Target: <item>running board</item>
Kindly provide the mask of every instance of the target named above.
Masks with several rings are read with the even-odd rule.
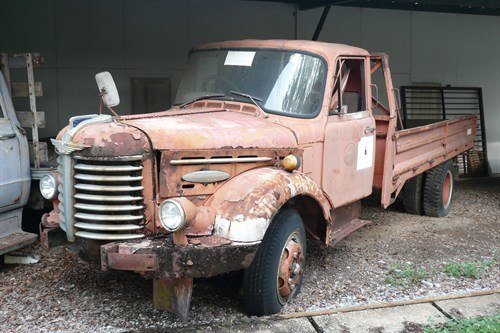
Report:
[[[359,219],[354,219],[347,223],[343,226],[340,228],[335,230],[332,234],[330,246],[331,244],[332,246],[337,244],[352,233],[357,230],[365,226],[372,224],[372,221]]]
[[[372,223],[372,221],[365,220],[359,219],[361,212],[361,201],[356,201],[356,202],[334,209],[331,213],[333,227],[330,236],[330,240],[329,245],[333,246],[335,245],[355,231],[363,227]]]

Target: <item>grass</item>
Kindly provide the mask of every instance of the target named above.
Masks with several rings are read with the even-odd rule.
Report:
[[[482,276],[486,268],[493,264],[493,260],[488,260],[484,261],[470,261],[453,263],[449,263],[444,266],[443,270],[448,276],[456,278],[462,277],[478,279]]]
[[[428,276],[427,271],[423,268],[413,268],[409,263],[405,263],[403,264],[396,264],[392,265],[386,278],[386,282],[391,285],[396,286],[415,284],[419,283],[423,279]]]
[[[432,325],[421,328],[424,333],[496,333],[500,332],[500,315],[496,315],[491,317],[481,317],[469,319],[451,320],[442,325]]]

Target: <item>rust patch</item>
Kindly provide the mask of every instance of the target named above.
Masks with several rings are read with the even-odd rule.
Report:
[[[240,145],[244,148],[266,148],[270,147],[281,148],[292,148],[297,146],[295,138],[290,130],[283,126],[242,112],[227,112],[197,112],[196,116],[188,114],[160,114],[156,117],[121,118],[122,122],[140,129],[148,133],[154,148],[160,150],[183,150],[218,149],[222,147],[228,147],[235,148]]]
[[[331,206],[316,183],[305,175],[298,172],[289,173],[279,169],[271,168],[260,168],[243,173],[223,186],[207,201],[207,205],[215,209],[216,217],[214,231],[215,235],[227,238],[235,241],[250,242],[261,240],[272,218],[288,200],[298,195],[307,195],[317,200],[322,208],[325,219],[329,220],[329,210]]]
[[[227,245],[231,243],[231,241],[227,240],[227,239],[215,236],[208,236],[210,237],[205,237],[189,238],[189,244],[194,245],[199,245],[212,247],[210,246],[216,246]]]
[[[185,231],[186,236],[204,236],[211,235],[213,230],[213,225],[215,218],[215,212],[209,207],[201,206],[197,207],[197,211],[196,216],[193,221],[189,223]]]
[[[160,198],[164,198],[178,196],[185,196],[195,200],[195,196],[214,194],[225,182],[229,182],[231,178],[246,171],[256,168],[275,165],[279,159],[291,154],[296,153],[298,149],[241,149],[243,148],[233,149],[226,147],[222,149],[194,150],[162,151],[160,164],[159,185],[159,190]],[[170,160],[223,158],[253,157],[269,157],[273,160],[264,162],[240,163],[235,162],[231,163],[217,164],[181,165],[171,165]],[[204,170],[216,170],[228,173],[230,178],[224,181],[204,184],[185,181],[181,178],[184,174]],[[199,201],[198,204],[203,204],[203,201]]]
[[[153,271],[157,270],[157,262],[155,254],[136,254],[114,253],[109,253],[107,258],[109,267],[113,269],[120,270],[127,270],[141,272],[149,271]]]
[[[81,152],[84,153],[94,156],[119,156],[144,154],[151,150],[148,138],[145,134],[136,128],[115,121],[110,123],[98,123],[83,128],[76,133],[73,139],[74,142],[83,144],[90,143],[91,147]]]

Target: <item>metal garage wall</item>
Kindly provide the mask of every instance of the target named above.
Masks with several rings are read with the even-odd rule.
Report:
[[[43,82],[45,96],[38,101],[39,109],[46,112],[47,128],[41,131],[41,136],[53,136],[72,115],[95,112],[97,103],[94,73],[107,69],[115,76],[122,98],[119,112],[130,113],[130,77],[170,77],[174,97],[188,50],[194,45],[210,41],[246,38],[295,38],[294,6],[278,3],[226,0],[1,0],[0,5],[0,51],[17,52],[40,51],[46,59],[43,69],[37,70],[37,79]],[[493,173],[500,173],[500,17],[335,7],[333,7],[319,40],[352,44],[374,51],[389,52],[396,86],[422,82],[471,86],[479,86],[483,88],[489,158]],[[299,38],[311,39],[322,9],[299,11],[297,29]]]
[[[45,57],[44,67],[36,71],[36,79],[44,83],[44,96],[37,101],[39,109],[46,112],[47,127],[40,131],[41,136],[53,136],[68,122],[69,116],[97,112],[97,92],[94,76],[99,71],[108,70],[113,74],[121,95],[121,104],[117,109],[122,114],[130,112],[130,77],[169,77],[172,84],[172,98],[176,91],[189,49],[197,44],[213,41],[246,38],[295,38],[294,6],[284,4],[226,0],[75,0],[0,0],[0,51],[11,52],[38,51]],[[20,101],[14,101],[18,108],[29,108]]]
[[[356,45],[372,51],[383,51],[390,55],[391,68],[396,86],[409,85],[416,83],[437,83],[442,85],[463,86],[477,86],[483,88],[487,140],[489,160],[493,173],[500,174],[500,17],[471,15],[384,10],[346,7],[333,7],[320,36],[320,40],[324,41],[346,43]],[[310,38],[313,34],[316,23],[321,14],[321,9],[299,11],[298,20],[298,38]]]

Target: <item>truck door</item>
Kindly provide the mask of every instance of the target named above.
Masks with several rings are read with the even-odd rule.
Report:
[[[334,207],[339,207],[370,195],[372,191],[375,145],[375,122],[371,112],[367,107],[367,101],[371,96],[366,86],[366,79],[369,74],[368,62],[366,58],[340,58],[337,64],[336,82],[329,114],[325,130],[322,182],[322,187],[332,201]]]
[[[0,81],[0,106],[1,110],[0,115],[0,212],[5,211],[20,203],[22,195],[23,185],[23,175],[21,169],[21,163],[20,142],[13,124],[9,118],[9,114],[7,108],[11,98],[7,95],[9,90],[3,89],[7,86]],[[4,79],[0,74],[0,80]]]

